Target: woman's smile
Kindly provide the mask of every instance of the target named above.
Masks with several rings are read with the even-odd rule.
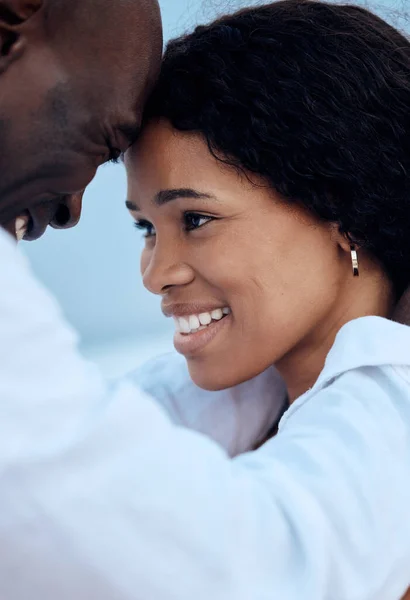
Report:
[[[191,303],[163,304],[162,309],[165,316],[173,318],[175,326],[174,344],[177,351],[187,357],[200,352],[215,338],[218,333],[224,329],[230,319],[232,311],[230,307],[213,303]]]
[[[174,346],[179,353],[187,357],[192,357],[199,354],[213,341],[221,334],[227,331],[227,327],[232,323],[232,315],[228,307],[223,309],[217,309],[211,313],[203,313],[199,315],[192,315],[187,318],[183,317],[174,317],[176,327],[176,331],[174,337]]]

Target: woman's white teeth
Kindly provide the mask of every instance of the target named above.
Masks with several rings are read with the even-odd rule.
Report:
[[[223,313],[222,309],[217,309],[211,312],[211,316],[213,320],[218,320],[222,319],[223,315]]]
[[[202,326],[206,326],[209,325],[212,321],[212,317],[210,313],[203,313],[199,315],[199,321]]]
[[[175,324],[177,332],[185,334],[195,333],[196,332],[204,329],[214,321],[219,321],[225,316],[231,313],[229,306],[221,309],[216,309],[211,312],[203,313],[186,317],[174,317]]]
[[[194,315],[189,317],[189,322],[190,330],[194,330],[199,328],[200,324],[200,321],[198,317]]]
[[[26,234],[28,226],[29,219],[25,216],[21,216],[15,219],[15,236],[18,242],[22,240]]]
[[[179,331],[182,333],[186,333],[184,334],[190,333],[191,329],[189,324],[189,320],[188,320],[184,318],[180,318],[176,319],[176,321],[179,326]]]

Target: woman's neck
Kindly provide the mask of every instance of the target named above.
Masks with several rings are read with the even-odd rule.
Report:
[[[291,403],[314,385],[324,366],[326,358],[334,343],[337,334],[345,324],[355,319],[366,316],[373,316],[390,317],[394,304],[394,295],[392,287],[384,278],[368,276],[365,282],[354,290],[349,286],[338,295],[337,302],[321,322],[316,324],[312,331],[295,347],[275,365],[287,384],[289,399]]]

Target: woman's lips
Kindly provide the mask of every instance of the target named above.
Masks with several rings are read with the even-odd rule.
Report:
[[[198,330],[208,326],[214,321],[219,321],[225,316],[231,313],[230,307],[223,307],[221,308],[217,308],[210,311],[203,311],[196,314],[186,314],[182,315],[178,314],[174,314],[174,320],[177,332],[185,334],[194,333]]]
[[[212,321],[212,323],[192,333],[185,334],[178,331],[175,333],[174,340],[175,350],[186,357],[189,357],[199,353],[214,340],[216,336],[224,330],[232,321],[232,314],[228,314],[219,320]]]

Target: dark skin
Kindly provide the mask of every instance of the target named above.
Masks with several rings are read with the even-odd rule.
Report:
[[[14,235],[16,218],[23,214],[29,223],[25,238],[31,240],[40,237],[48,225],[59,228],[74,226],[80,218],[83,192],[99,166],[110,159],[115,159],[130,146],[137,136],[144,104],[156,79],[160,66],[162,47],[162,33],[158,0],[135,0],[131,2],[108,0],[0,0],[0,224]]]
[[[15,235],[15,219],[23,213],[29,217],[29,226],[24,239],[31,240],[41,236],[48,224],[57,228],[72,227],[80,218],[83,193],[99,165],[125,151],[137,135],[144,103],[158,73],[162,48],[162,32],[157,0],[138,0],[120,3],[109,0],[0,0],[0,190],[0,225]],[[410,292],[398,308],[398,319],[410,324]]]
[[[136,138],[144,103],[157,76],[162,48],[162,35],[157,0],[136,0],[132,2],[118,2],[105,0],[60,0],[60,6],[49,14],[49,0],[0,0],[0,225],[14,235],[16,218],[24,213],[30,219],[26,239],[37,239],[48,225],[59,228],[74,226],[80,218],[83,192],[101,164],[125,151]],[[410,323],[410,301],[406,299],[400,313],[401,320]]]

